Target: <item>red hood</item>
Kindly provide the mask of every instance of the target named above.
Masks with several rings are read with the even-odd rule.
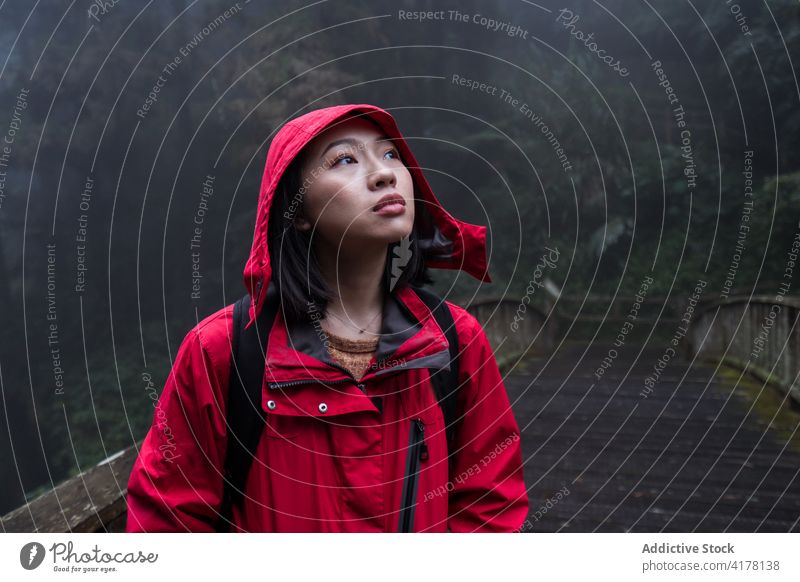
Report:
[[[347,104],[315,110],[292,120],[283,125],[271,142],[262,178],[253,243],[244,271],[244,283],[252,297],[251,322],[256,318],[262,307],[266,293],[256,293],[260,281],[264,291],[268,286],[272,272],[268,247],[267,229],[274,193],[286,168],[307,143],[333,123],[351,114],[363,114],[378,124],[389,137],[393,138],[402,158],[410,171],[416,187],[415,195],[421,198],[424,204],[417,205],[415,219],[426,264],[430,268],[460,269],[481,281],[491,282],[486,257],[486,227],[470,224],[456,219],[443,208],[433,193],[418,163],[400,132],[393,117],[385,110],[369,104]]]

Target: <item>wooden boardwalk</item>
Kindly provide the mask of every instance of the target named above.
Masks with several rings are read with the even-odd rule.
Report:
[[[526,483],[529,489],[530,515],[524,531],[753,532],[800,532],[800,453],[795,440],[787,442],[787,435],[768,427],[772,417],[752,406],[754,400],[732,382],[721,381],[711,366],[672,360],[647,398],[642,397],[643,382],[664,350],[644,351],[634,364],[635,349],[625,349],[598,383],[593,374],[608,353],[609,346],[568,346],[549,358],[527,361],[524,369],[512,371],[504,380],[522,433]]]

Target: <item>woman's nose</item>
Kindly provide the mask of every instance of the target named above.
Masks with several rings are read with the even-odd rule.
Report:
[[[396,177],[393,169],[385,165],[378,163],[372,169],[368,178],[368,185],[371,190],[375,190],[390,186],[394,186],[396,183]]]

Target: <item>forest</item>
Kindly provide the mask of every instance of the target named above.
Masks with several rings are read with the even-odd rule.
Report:
[[[785,272],[800,231],[800,42],[800,4],[788,0],[551,2],[443,0],[276,2],[269,1],[73,2],[0,1],[0,299],[3,329],[0,339],[0,419],[0,515],[144,437],[179,343],[196,322],[243,295],[242,269],[249,253],[262,170],[271,138],[285,122],[312,109],[342,103],[373,103],[393,113],[443,206],[460,219],[489,227],[491,285],[454,272],[433,271],[436,290],[462,305],[481,298],[522,297],[544,253],[558,254],[545,276],[561,293],[585,296],[634,295],[648,279],[650,295],[686,298],[703,279],[707,298],[747,293],[793,293],[799,281],[786,281]]]

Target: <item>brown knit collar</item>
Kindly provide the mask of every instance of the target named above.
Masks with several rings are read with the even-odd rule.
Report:
[[[350,353],[370,353],[374,352],[378,344],[380,337],[378,336],[371,337],[361,340],[356,340],[336,335],[326,331],[327,337],[332,347],[339,350]]]

